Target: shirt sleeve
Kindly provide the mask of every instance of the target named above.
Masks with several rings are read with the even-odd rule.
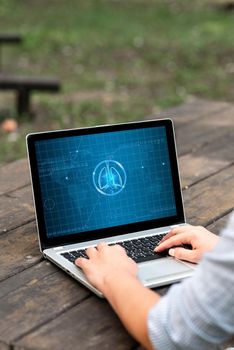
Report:
[[[193,276],[179,284],[172,286],[166,296],[162,297],[160,301],[150,311],[148,315],[148,331],[150,339],[154,349],[161,350],[190,349],[208,350],[219,349],[218,345],[227,340],[230,336],[234,334],[234,300],[233,296],[234,286],[234,216],[233,214],[227,227],[223,232],[220,240],[212,252],[205,254],[204,258],[197,268]]]

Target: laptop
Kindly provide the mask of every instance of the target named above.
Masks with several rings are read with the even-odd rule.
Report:
[[[164,235],[177,226],[186,224],[185,219],[177,160],[173,123],[171,119],[163,119],[138,122],[29,134],[26,138],[37,224],[40,250],[45,258],[51,261],[100,297],[104,297],[102,293],[89,283],[82,271],[75,264],[76,257],[87,257],[85,249],[104,241],[108,244],[120,244],[125,248],[128,256],[134,259],[139,266],[138,277],[144,285],[151,288],[176,282],[192,275],[194,268],[191,264],[174,259],[165,252],[159,255],[153,251]]]

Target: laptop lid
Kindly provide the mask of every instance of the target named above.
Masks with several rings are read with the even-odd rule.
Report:
[[[62,245],[81,242],[183,223],[185,221],[178,168],[175,142],[172,121],[167,119],[104,126],[29,134],[27,138],[27,145],[37,221],[41,249]]]

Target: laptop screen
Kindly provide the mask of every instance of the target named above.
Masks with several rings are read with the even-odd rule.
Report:
[[[40,241],[42,249],[70,243],[92,240],[183,223],[185,219],[184,215],[174,138],[173,125],[170,119],[157,120],[111,125],[87,128],[57,131],[31,134],[27,136],[27,143]]]
[[[156,219],[175,216],[176,212],[175,193],[174,193],[166,130],[165,126],[146,128],[58,138],[36,141],[35,147],[39,179],[46,231],[48,238],[74,234]]]

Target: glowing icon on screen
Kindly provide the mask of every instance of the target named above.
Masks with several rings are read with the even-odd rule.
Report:
[[[100,162],[95,168],[93,174],[93,182],[95,187],[97,191],[104,195],[111,196],[115,195],[121,192],[125,188],[126,180],[126,173],[123,167],[119,162],[112,160],[106,160]]]
[[[43,204],[45,209],[48,210],[53,210],[55,206],[55,201],[53,199],[49,198],[45,199],[45,200]]]

